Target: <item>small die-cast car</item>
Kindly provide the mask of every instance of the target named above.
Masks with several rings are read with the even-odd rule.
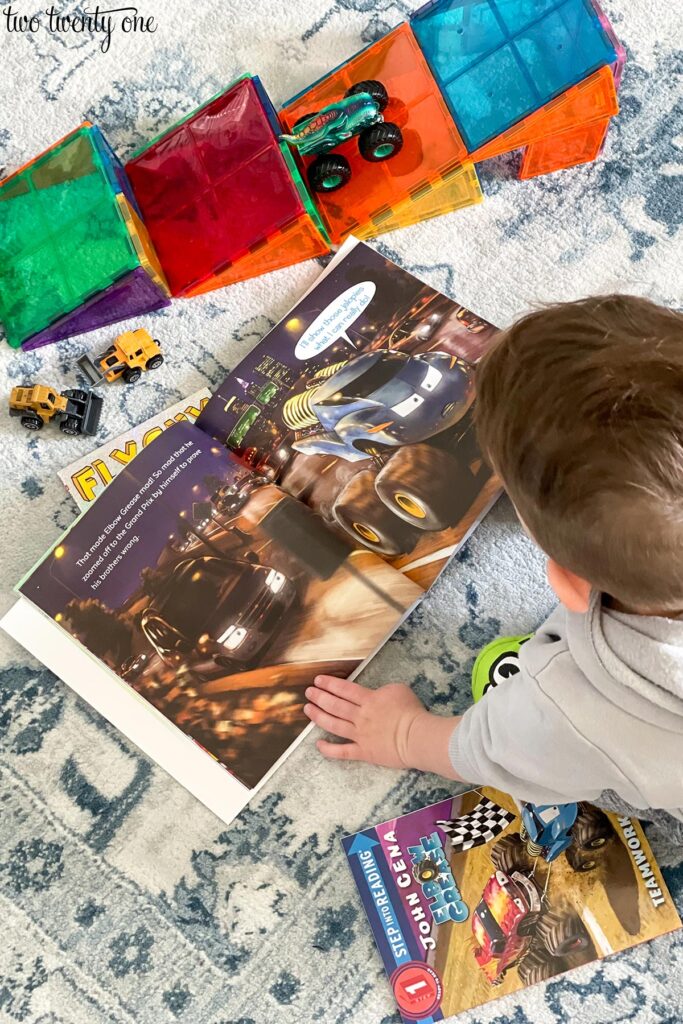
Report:
[[[395,156],[404,144],[400,128],[391,122],[384,121],[383,112],[389,101],[386,90],[381,82],[368,80],[356,84],[348,90],[343,99],[300,118],[294,125],[290,134],[283,134],[282,139],[304,156],[317,156],[308,169],[308,177],[312,190],[318,192],[333,192],[349,182],[352,173],[350,163],[343,155],[330,152],[356,135],[361,157],[370,162],[382,162]]]

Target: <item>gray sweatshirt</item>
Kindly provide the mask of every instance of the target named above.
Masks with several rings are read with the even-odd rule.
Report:
[[[599,594],[593,595],[587,614],[574,614],[559,606],[520,652],[521,671],[493,689],[467,711],[450,742],[450,755],[454,768],[465,781],[494,786],[520,800],[544,804],[586,800],[610,810],[667,824],[683,843],[683,620],[630,615],[604,607]]]

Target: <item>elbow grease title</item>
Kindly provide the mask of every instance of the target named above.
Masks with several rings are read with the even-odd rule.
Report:
[[[422,946],[426,950],[434,949],[437,943],[431,935],[432,924],[426,917],[420,903],[420,895],[413,887],[420,890],[427,902],[433,920],[438,926],[450,921],[463,923],[469,917],[469,909],[461,894],[453,875],[439,834],[435,831],[428,837],[421,837],[418,845],[407,847],[413,868],[428,858],[438,866],[439,874],[431,880],[420,882],[415,879],[393,831],[383,834],[384,841],[389,844],[388,855],[397,886],[402,892],[402,896],[411,917],[418,927]]]

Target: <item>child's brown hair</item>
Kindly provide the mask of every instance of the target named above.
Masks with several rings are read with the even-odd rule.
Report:
[[[477,372],[477,427],[483,452],[501,478],[526,527],[546,553],[561,565],[627,606],[640,611],[683,611],[683,315],[637,297],[614,295],[555,305],[529,314],[509,328],[480,363]]]

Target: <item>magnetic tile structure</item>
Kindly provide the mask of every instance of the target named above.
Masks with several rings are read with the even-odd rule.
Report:
[[[122,168],[98,129],[87,122],[0,183],[0,314],[10,346],[31,348],[168,305],[168,289],[138,214]]]
[[[328,241],[319,218],[300,177],[280,139],[281,128],[275,111],[257,77],[244,76],[133,155],[125,168],[173,295],[189,296],[329,251]]]
[[[414,14],[410,22],[469,153],[474,152],[600,68],[618,62],[618,54],[591,0],[433,0]]]
[[[314,198],[332,242],[338,244],[351,234],[365,238],[481,201],[482,196],[477,177],[463,142],[410,28],[405,22],[287,103],[280,116],[287,131],[301,118],[342,99],[349,88],[362,81],[373,80],[380,81],[387,91],[389,102],[383,113],[384,120],[398,125],[403,135],[403,147],[397,155],[383,162],[372,163],[362,158],[356,137],[334,149],[349,161],[352,173],[350,182],[336,192],[315,194]],[[310,167],[311,158],[304,157],[303,166]]]

